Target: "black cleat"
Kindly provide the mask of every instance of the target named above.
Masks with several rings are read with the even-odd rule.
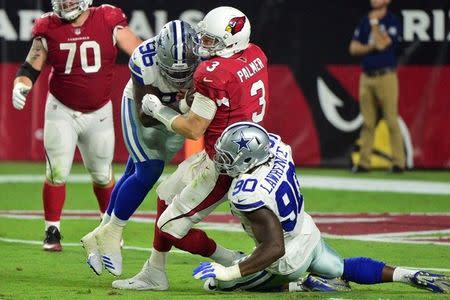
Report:
[[[401,174],[404,172],[404,168],[401,167],[396,165],[393,165],[389,170],[390,173]]]
[[[352,173],[368,173],[369,171],[370,170],[360,165],[354,165],[351,170]]]
[[[47,227],[49,228],[45,231],[45,238],[43,244],[43,250],[48,251],[52,251],[57,252],[62,251],[62,247],[60,242],[61,238],[61,235],[57,227],[52,225],[52,226]]]

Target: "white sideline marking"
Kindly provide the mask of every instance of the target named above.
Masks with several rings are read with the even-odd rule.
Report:
[[[328,190],[344,190],[359,191],[382,192],[406,193],[421,194],[444,195],[450,195],[450,183],[434,181],[404,180],[382,179],[368,179],[340,177],[309,175],[301,175],[299,179],[302,187],[311,188],[318,188]],[[0,176],[0,184],[13,183],[32,183],[43,182],[45,178],[44,175],[11,175],[5,174]],[[88,174],[71,174],[68,179],[68,182],[77,183],[87,183],[92,180]],[[162,175],[158,181],[164,180],[169,174],[167,173]],[[120,178],[123,174],[115,174],[115,178]]]
[[[2,242],[14,244],[19,244],[38,245],[42,245],[42,241],[30,240],[12,239],[0,237],[0,241]],[[421,267],[417,267],[401,266],[404,268],[415,269],[435,271],[442,272],[450,272],[450,269],[446,268],[439,268]],[[126,250],[131,250],[143,252],[150,252],[154,249],[152,248],[141,247],[135,246],[126,246],[122,247]],[[65,247],[77,247],[81,248],[81,244],[79,243],[63,243],[64,248]],[[190,254],[188,252],[176,249],[172,249],[170,252],[174,253],[183,254]]]

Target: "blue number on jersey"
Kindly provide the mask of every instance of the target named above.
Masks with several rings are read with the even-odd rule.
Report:
[[[233,196],[240,192],[241,190],[245,192],[253,192],[255,189],[257,184],[257,180],[256,179],[248,178],[250,179],[243,180],[239,180],[236,184],[232,194]]]
[[[295,173],[295,167],[293,163],[289,163],[289,167],[286,174],[288,181],[283,181],[279,187],[276,192],[276,201],[279,214],[282,218],[288,218],[281,223],[283,230],[287,232],[291,231],[295,228],[297,221],[297,217],[298,213],[300,213],[303,202],[303,197],[299,191],[300,187]]]
[[[139,51],[142,55],[142,61],[144,66],[148,67],[153,65],[154,63],[153,56],[156,55],[156,50],[155,43],[156,42],[152,41],[148,43],[139,47]]]

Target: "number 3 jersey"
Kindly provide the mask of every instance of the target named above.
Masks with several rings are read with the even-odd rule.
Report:
[[[52,67],[49,79],[49,92],[65,105],[75,110],[85,112],[97,110],[109,101],[112,81],[117,52],[116,42],[114,36],[116,28],[127,26],[127,20],[122,10],[110,5],[88,8],[89,16],[82,26],[76,28],[70,23],[63,20],[53,13],[48,13],[35,20],[32,33],[33,38],[42,38],[43,45],[47,50],[47,61]]]
[[[313,250],[320,239],[320,232],[312,219],[304,210],[303,196],[301,194],[290,147],[282,142],[279,136],[270,134],[271,146],[271,151],[274,156],[269,162],[260,166],[250,174],[243,174],[233,180],[228,196],[231,203],[232,213],[240,219],[246,233],[257,242],[253,234],[250,223],[244,214],[262,208],[266,208],[272,211],[278,218],[282,226],[285,246],[285,255],[272,264],[268,269],[271,273],[286,275],[294,272],[307,263]]]
[[[215,154],[214,144],[226,127],[236,122],[245,121],[250,121],[264,125],[262,124],[269,100],[268,69],[267,57],[264,53],[257,45],[250,43],[246,49],[227,58],[217,56],[201,63],[197,68],[194,74],[194,84],[196,91],[215,102],[217,109],[214,117],[204,134],[205,148],[211,158]]]

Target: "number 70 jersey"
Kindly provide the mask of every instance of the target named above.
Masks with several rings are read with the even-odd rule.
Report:
[[[228,194],[233,214],[239,218],[247,234],[255,240],[249,220],[245,217],[245,213],[264,208],[271,210],[280,221],[283,231],[285,246],[285,255],[268,268],[274,273],[281,274],[288,274],[297,270],[305,263],[320,239],[320,233],[313,220],[304,210],[304,203],[296,173],[290,147],[282,142],[279,136],[270,134],[271,146],[271,151],[274,156],[268,163],[262,165],[250,174],[243,174],[233,180]]]
[[[47,13],[35,20],[32,33],[33,38],[40,38],[47,51],[47,61],[52,67],[49,83],[49,91],[63,104],[75,110],[85,112],[97,110],[109,101],[116,58],[118,51],[114,35],[117,29],[127,26],[126,16],[121,9],[110,5],[100,5],[102,6],[89,8],[89,15],[83,25],[76,27],[70,23],[64,21],[53,13]]]

